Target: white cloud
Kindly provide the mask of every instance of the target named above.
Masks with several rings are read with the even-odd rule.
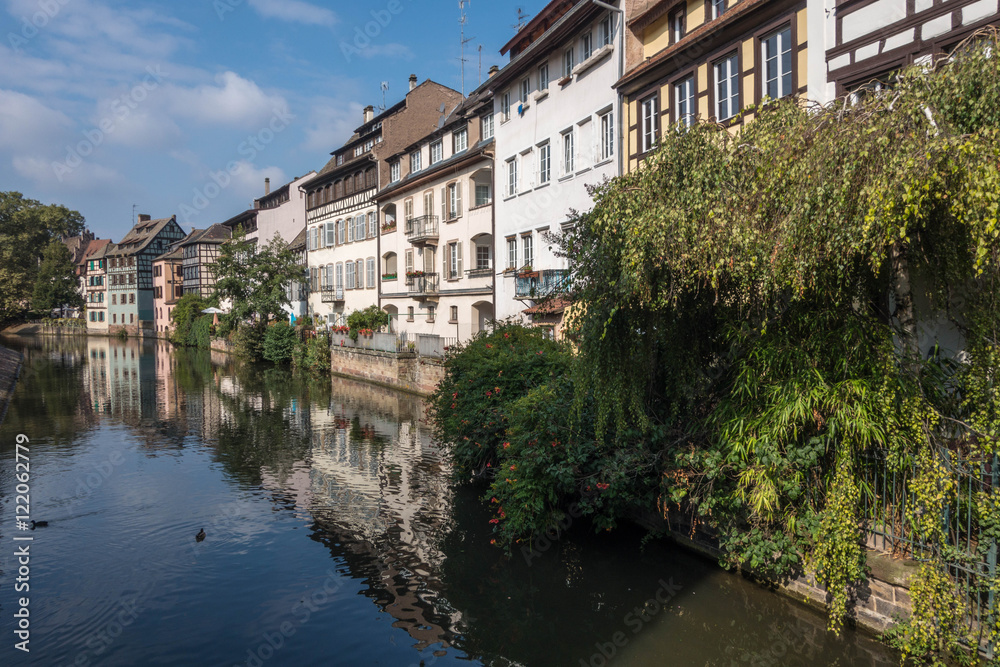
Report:
[[[305,24],[331,27],[336,24],[338,20],[335,14],[328,9],[317,6],[301,0],[249,0],[249,4],[262,16],[266,18],[273,18],[285,21]]]
[[[64,169],[65,164],[58,167],[58,176],[55,162],[36,157],[15,157],[12,162],[17,173],[23,177],[32,180],[38,188],[49,189],[84,191],[93,190],[114,191],[125,186],[127,181],[123,175],[114,169],[92,162],[84,162],[71,169]]]
[[[342,145],[363,122],[363,108],[361,104],[354,102],[344,104],[342,100],[326,99],[317,99],[310,115],[303,150],[322,154],[328,154]]]
[[[13,152],[50,155],[61,146],[73,128],[73,121],[64,114],[48,107],[33,97],[19,92],[0,89],[0,147]]]
[[[284,111],[288,109],[288,102],[280,95],[267,95],[252,81],[242,78],[231,70],[216,76],[216,85],[204,85],[194,88],[183,88],[176,86],[167,86],[163,97],[165,103],[174,115],[189,118],[199,123],[210,124],[249,126],[263,124],[279,110]]]

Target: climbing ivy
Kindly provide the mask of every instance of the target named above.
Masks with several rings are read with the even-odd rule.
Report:
[[[789,99],[746,110],[752,120],[733,132],[707,122],[669,132],[640,169],[594,188],[595,205],[558,241],[572,268],[576,308],[570,325],[581,348],[573,370],[577,409],[592,411],[595,438],[607,458],[635,448],[637,437],[658,447],[639,447],[658,466],[663,510],[715,526],[728,563],[778,577],[812,569],[830,593],[831,627],[839,629],[866,574],[862,500],[880,501],[858,474],[867,456],[883,456],[890,469],[916,468],[906,523],[921,544],[912,555],[924,563],[912,590],[914,618],[895,635],[906,656],[938,660],[961,654],[963,645],[1000,638],[993,626],[970,635],[946,564],[964,558],[940,524],[947,491],[959,483],[957,469],[941,464],[949,456],[989,462],[1000,444],[1000,404],[996,379],[1000,356],[1000,40],[994,30],[976,34],[948,57],[902,70],[885,90],[820,107]],[[984,486],[973,493],[973,508],[987,545],[997,531],[994,491]],[[959,339],[963,354],[949,357],[941,349]]]

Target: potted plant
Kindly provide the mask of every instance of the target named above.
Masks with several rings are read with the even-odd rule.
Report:
[[[533,271],[532,265],[526,265],[521,268],[518,275],[522,278],[536,278],[540,275],[537,271]]]

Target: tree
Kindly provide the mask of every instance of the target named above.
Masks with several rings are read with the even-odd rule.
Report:
[[[172,342],[179,345],[189,345],[189,337],[193,323],[202,315],[202,311],[207,305],[198,293],[188,293],[181,297],[172,311],[170,316],[174,326],[170,337]]]
[[[227,317],[227,323],[231,329],[251,322],[263,326],[271,321],[285,318],[284,306],[290,306],[286,286],[301,279],[302,270],[288,244],[277,235],[265,246],[259,249],[240,232],[233,239],[223,245],[216,267],[216,293],[221,302],[231,302],[231,309]]]
[[[37,201],[24,198],[20,192],[0,192],[0,286],[0,322],[24,311],[32,293],[43,251],[49,243],[62,237],[80,234],[84,227],[84,219],[81,214],[58,205],[43,205]]]
[[[39,266],[32,297],[33,308],[38,312],[47,313],[64,306],[73,307],[82,307],[84,302],[78,290],[77,280],[71,254],[67,246],[60,241],[52,241],[45,248],[41,265]]]

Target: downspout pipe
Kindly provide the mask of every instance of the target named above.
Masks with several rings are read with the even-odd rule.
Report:
[[[604,8],[619,15],[619,61],[618,76],[616,80],[620,80],[624,75],[625,43],[625,38],[624,34],[625,26],[625,11],[621,8],[610,4],[601,0],[591,0],[594,5]],[[623,97],[619,92],[617,101],[618,113],[618,127],[617,131],[620,139],[618,142],[618,176],[624,175],[624,142],[625,132],[622,125],[624,116],[622,101]]]

